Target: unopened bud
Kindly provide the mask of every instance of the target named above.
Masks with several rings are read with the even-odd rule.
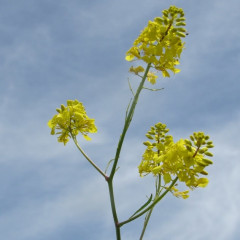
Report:
[[[209,152],[205,152],[205,155],[208,156],[213,157],[213,154]]]
[[[176,26],[186,26],[186,23],[184,22],[180,22],[176,23]]]
[[[211,160],[207,159],[203,158],[205,159],[202,159],[202,161],[208,164],[213,164],[213,162]]]
[[[147,146],[151,146],[152,145],[150,141],[147,141],[142,143]]]
[[[208,175],[208,171],[207,173],[204,169],[203,171],[199,172],[204,175]]]
[[[152,140],[153,139],[154,139],[150,134],[146,134],[146,136],[147,138]]]
[[[62,103],[61,105],[61,110],[64,111],[65,109],[65,107]]]

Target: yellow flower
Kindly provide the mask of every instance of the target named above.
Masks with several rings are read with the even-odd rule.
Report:
[[[190,140],[186,139],[181,139],[175,143],[173,141],[173,137],[165,134],[168,132],[165,124],[158,123],[150,129],[146,135],[146,137],[150,140],[144,143],[147,147],[142,157],[142,160],[139,166],[140,177],[150,173],[154,175],[162,175],[165,185],[169,184],[175,177],[178,177],[179,181],[183,182],[191,190],[197,187],[206,187],[209,179],[200,177],[201,175],[205,175],[209,174],[204,169],[213,162],[205,157],[212,157],[212,154],[207,150],[213,147],[212,141],[209,141],[209,136],[207,136],[202,132],[194,133],[190,138]],[[187,198],[187,191],[181,192],[173,190],[175,196],[179,197]]]
[[[185,37],[186,29],[182,26],[186,26],[185,22],[184,13],[182,9],[174,6],[170,6],[170,8],[163,11],[163,16],[155,18],[154,21],[149,21],[148,26],[145,28],[143,30],[139,36],[134,42],[132,47],[127,51],[126,56],[126,61],[138,60],[142,60],[147,64],[151,63],[152,67],[162,72],[163,77],[170,77],[168,70],[172,71],[174,74],[179,72],[180,70],[174,67],[179,63],[179,59],[181,55],[184,45],[181,38]]]
[[[159,77],[152,72],[148,72],[147,76],[147,80],[152,84],[155,84],[156,83],[156,79]]]
[[[141,66],[135,67],[131,66],[129,70],[129,72],[133,73],[137,75],[140,73],[138,72],[144,72],[144,68]]]
[[[66,108],[62,103],[61,108],[62,109],[57,109],[55,110],[59,113],[53,116],[53,117],[48,123],[49,128],[51,128],[51,135],[60,134],[57,141],[65,143],[64,144],[64,145],[68,142],[71,135],[75,136],[80,132],[86,140],[90,140],[92,139],[86,135],[89,133],[93,133],[97,132],[97,129],[95,125],[95,120],[94,119],[90,119],[87,115],[84,107],[82,103],[77,100],[69,100],[68,99],[67,104]]]

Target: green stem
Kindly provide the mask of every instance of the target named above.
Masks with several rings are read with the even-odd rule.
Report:
[[[153,208],[151,209],[147,212],[146,217],[144,223],[144,224],[141,235],[139,240],[142,240],[147,226],[153,210]]]
[[[132,119],[134,112],[138,99],[140,93],[143,88],[145,80],[146,80],[147,74],[152,64],[148,64],[141,82],[140,82],[139,86],[135,95],[129,111],[126,117],[124,127],[122,133],[120,137],[115,156],[113,164],[110,175],[109,177],[104,176],[108,184],[112,213],[115,225],[116,237],[117,240],[121,240],[121,236],[120,227],[118,220],[114,196],[113,187],[113,178],[115,173],[122,146],[125,136]]]
[[[101,169],[90,159],[79,145],[77,141],[76,137],[71,134],[71,136],[75,144],[79,150],[83,155],[96,170],[106,179],[107,177]]]
[[[108,181],[108,186],[109,190],[110,200],[112,212],[113,217],[115,225],[116,237],[117,240],[121,240],[120,226],[119,226],[117,214],[116,209],[114,197],[113,186],[112,180],[110,179],[106,180]]]
[[[163,194],[156,198],[158,199],[154,200],[152,204],[143,211],[140,213],[125,221],[119,223],[119,225],[120,227],[138,218],[150,210],[165,196],[171,189],[177,181],[178,179],[178,177],[176,177],[172,182],[170,186],[165,190]]]
[[[115,173],[115,172],[120,154],[123,142],[127,131],[133,116],[134,112],[138,99],[140,93],[143,88],[148,72],[151,66],[150,62],[149,64],[148,64],[141,82],[140,82],[139,86],[135,95],[130,109],[129,112],[125,121],[124,127],[121,135],[119,141],[116,152],[113,165],[109,178],[112,179]]]
[[[154,208],[153,206],[147,213],[145,219],[143,228],[141,233],[140,240],[142,240],[147,226],[153,210]],[[161,186],[161,176],[160,173],[157,177],[156,182],[156,191],[154,199],[155,200],[159,197],[161,190],[160,192]]]

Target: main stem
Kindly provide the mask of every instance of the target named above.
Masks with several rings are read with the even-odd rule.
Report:
[[[119,225],[117,214],[115,203],[113,188],[113,181],[108,178],[107,180],[108,182],[108,186],[109,190],[110,200],[112,212],[113,217],[114,221],[116,234],[116,238],[117,240],[121,240],[120,226]]]
[[[115,173],[115,172],[120,154],[123,142],[127,131],[132,119],[137,102],[141,91],[143,89],[144,83],[146,79],[148,72],[151,66],[150,62],[149,64],[148,64],[141,82],[140,82],[139,86],[135,95],[130,109],[126,119],[125,122],[123,130],[119,140],[118,146],[116,152],[112,169],[109,178],[112,179]]]
[[[124,139],[127,131],[132,119],[134,112],[140,93],[143,88],[148,72],[152,64],[148,64],[144,74],[138,88],[133,100],[132,104],[125,120],[125,122],[122,133],[119,140],[114,160],[110,176],[105,178],[108,183],[108,184],[112,213],[115,225],[116,237],[117,240],[121,240],[120,226],[118,220],[116,208],[113,189],[113,180],[116,170],[117,165],[121,150]]]

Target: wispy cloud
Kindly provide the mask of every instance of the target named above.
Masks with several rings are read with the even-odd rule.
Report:
[[[55,113],[55,109],[67,99],[76,98],[83,102],[90,117],[95,118],[99,132],[90,144],[79,139],[86,152],[104,169],[107,161],[114,157],[114,152],[123,123],[125,111],[131,96],[127,83],[129,63],[124,62],[124,54],[148,20],[160,15],[163,8],[168,7],[169,3],[160,3],[156,0],[147,1],[92,1],[71,1],[67,3],[60,0],[57,5],[48,1],[19,3],[7,2],[1,6],[0,71],[1,71],[0,92],[1,121],[0,126],[1,155],[0,180],[1,203],[0,208],[0,238],[9,240],[46,239],[73,239],[77,236],[83,239],[111,239],[114,234],[106,183],[94,171],[75,148],[72,142],[65,147],[58,143],[55,136],[50,136],[46,123]],[[124,145],[115,182],[115,193],[120,217],[122,221],[146,200],[146,195],[150,194],[154,187],[151,177],[143,179],[139,177],[137,169],[144,147],[141,143],[144,139],[144,135],[151,125],[161,121],[168,125],[175,139],[188,136],[194,131],[202,130],[210,134],[215,144],[214,155],[214,164],[209,171],[210,184],[207,188],[194,191],[189,199],[182,201],[169,195],[156,209],[146,233],[146,239],[169,239],[180,240],[188,238],[196,240],[209,239],[237,239],[239,216],[238,174],[240,169],[239,158],[239,134],[240,129],[239,100],[239,39],[239,2],[235,0],[228,2],[222,0],[207,2],[187,2],[169,1],[186,10],[189,35],[181,64],[182,72],[171,79],[161,79],[159,85],[166,89],[157,93],[143,91]],[[123,227],[123,238],[130,240],[138,239],[143,218],[136,222]],[[139,80],[131,78],[131,82],[134,88]],[[98,228],[100,235],[96,236],[93,228]]]

